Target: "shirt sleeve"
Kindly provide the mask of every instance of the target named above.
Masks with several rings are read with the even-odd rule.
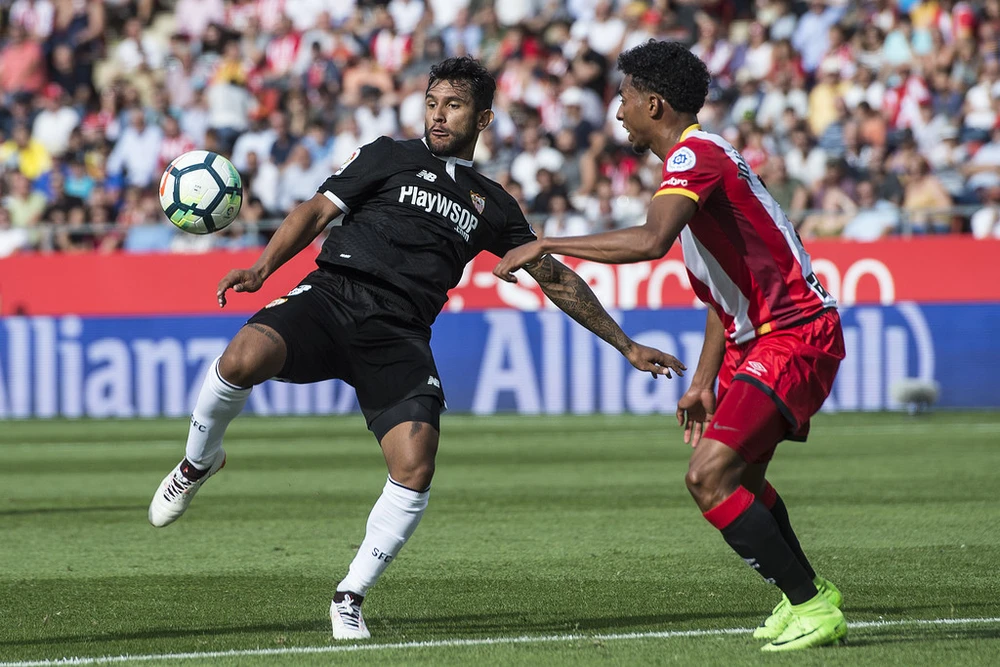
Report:
[[[537,236],[524,216],[520,208],[512,198],[508,207],[507,223],[499,236],[485,249],[501,258],[509,251],[514,248],[536,240]]]
[[[374,141],[357,149],[318,189],[318,193],[324,195],[346,214],[372,194],[394,171],[394,163],[392,158],[393,140],[387,137],[381,137]]]
[[[662,182],[653,197],[666,194],[677,194],[689,197],[701,207],[721,181],[721,174],[715,163],[714,154],[692,142],[677,147],[667,158],[664,163]]]

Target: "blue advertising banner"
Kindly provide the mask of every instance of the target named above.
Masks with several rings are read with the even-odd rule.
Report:
[[[35,316],[0,319],[0,418],[47,417],[123,417],[182,416],[190,410],[205,372],[243,322],[243,317],[216,316],[120,318]],[[617,352],[557,311],[491,310],[442,314],[434,327],[433,346],[450,409],[459,413],[672,413],[687,381],[656,379],[634,370]],[[1000,304],[924,305],[903,302],[885,306],[858,306],[841,309],[848,353],[825,411],[898,409],[889,389],[901,378],[935,380],[941,385],[940,407],[975,408],[1000,406],[1000,386],[993,377],[1000,366],[1000,344],[989,333],[1000,331]],[[638,341],[673,353],[693,370],[700,353],[705,311],[691,308],[615,312],[625,331]],[[270,382],[254,391],[247,410],[260,414],[334,414],[357,410],[353,389],[338,381],[301,386]]]

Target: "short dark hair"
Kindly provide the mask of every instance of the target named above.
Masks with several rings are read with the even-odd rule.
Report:
[[[618,58],[618,69],[623,73],[631,76],[634,87],[661,95],[676,112],[697,114],[703,106],[707,96],[711,77],[704,62],[678,42],[652,40],[621,53]]]
[[[427,92],[440,81],[446,81],[468,89],[471,93],[477,112],[491,109],[496,88],[496,82],[488,70],[476,60],[468,56],[464,56],[445,60],[431,67]]]

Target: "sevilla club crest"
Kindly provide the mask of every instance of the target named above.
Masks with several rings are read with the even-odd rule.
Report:
[[[470,190],[471,199],[478,213],[482,214],[486,202],[485,197]]]

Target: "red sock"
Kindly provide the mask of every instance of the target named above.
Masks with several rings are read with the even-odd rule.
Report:
[[[751,506],[755,499],[754,495],[744,487],[740,486],[719,504],[703,514],[708,521],[719,530],[723,530]]]

